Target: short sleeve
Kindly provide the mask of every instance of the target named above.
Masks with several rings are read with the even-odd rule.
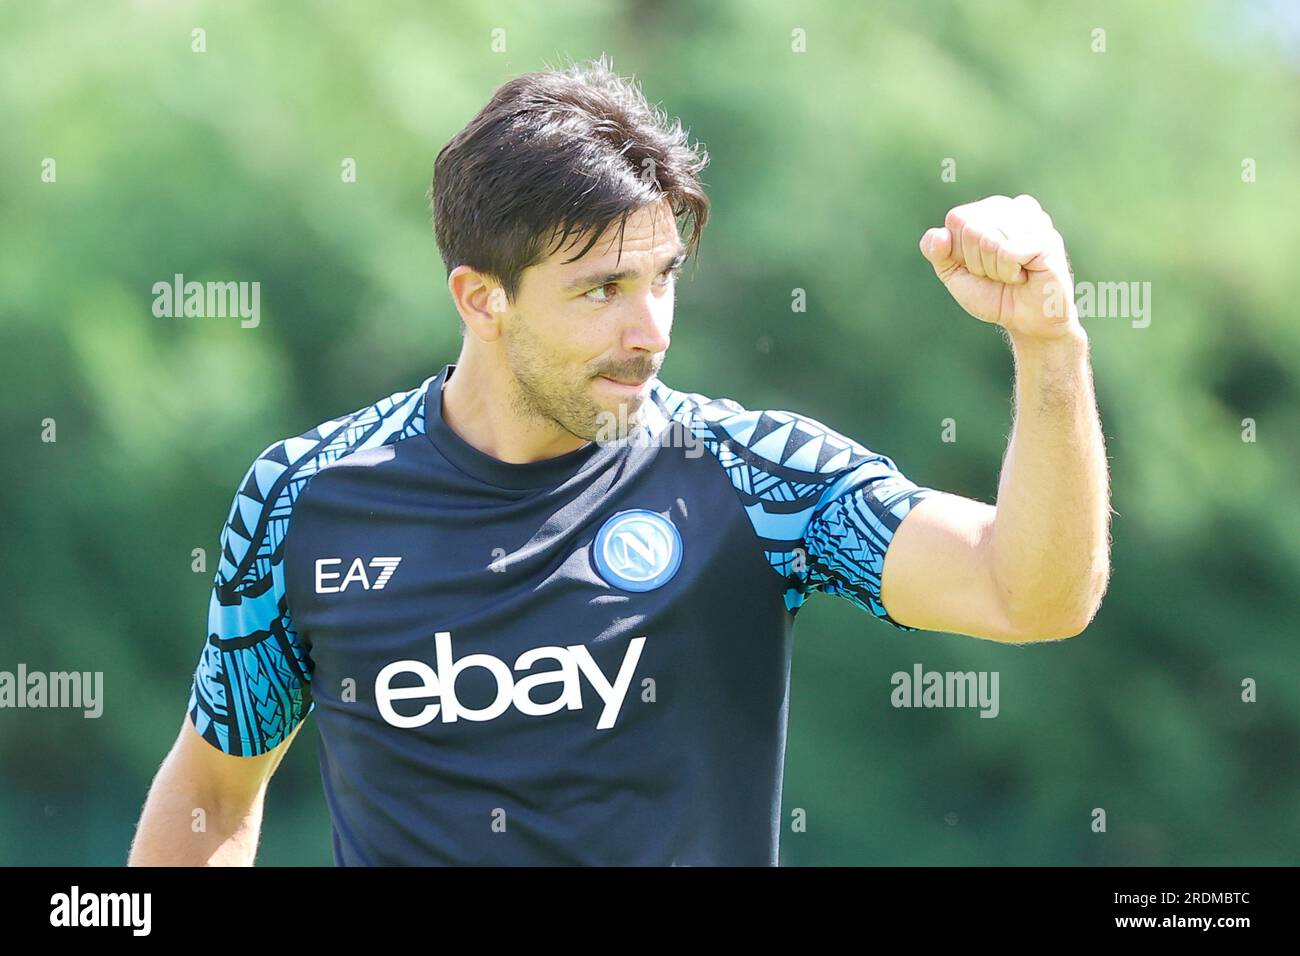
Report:
[[[881,600],[882,573],[886,553],[898,526],[918,502],[937,491],[920,486],[901,473],[891,458],[861,450],[870,457],[838,477],[822,491],[803,533],[804,567],[795,575],[797,592],[815,591],[844,597],[859,607],[903,631],[918,630],[895,621],[886,611]]]
[[[282,546],[292,498],[282,443],[267,449],[250,467],[232,504],[220,536],[220,559],[209,601],[207,635],[194,676],[188,704],[188,714],[200,736],[222,751],[235,756],[256,756],[277,747],[314,707],[310,692],[310,662],[296,635],[286,598]]]
[[[750,522],[765,559],[779,581],[786,610],[795,616],[813,591],[842,596],[869,613],[904,631],[919,630],[896,622],[885,610],[880,595],[884,559],[894,533],[915,504],[938,491],[918,485],[900,472],[894,461],[812,418],[790,410],[749,410],[733,400],[673,390],[659,383],[652,394],[666,421],[680,421],[720,464]]]

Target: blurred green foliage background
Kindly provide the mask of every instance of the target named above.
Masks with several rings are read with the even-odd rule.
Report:
[[[424,198],[435,154],[509,76],[605,52],[708,146],[712,213],[698,266],[684,272],[664,381],[672,387],[810,415],[888,455],[916,482],[992,502],[1011,421],[1012,359],[999,333],[959,311],[916,248],[950,207],[994,193],[1036,195],[1066,238],[1077,281],[1151,283],[1151,323],[1085,317],[1113,475],[1114,567],[1111,589],[1093,627],[1071,642],[1014,648],[952,635],[897,632],[842,601],[816,596],[797,623],[783,812],[807,811],[807,831],[782,836],[784,864],[1294,864],[1300,854],[1300,670],[1294,602],[1300,565],[1300,330],[1287,262],[1300,235],[1300,17],[1289,3],[1037,3],[546,2],[295,2],[0,4],[0,333],[4,625],[0,669],[104,671],[105,712],[0,710],[0,864],[122,864],[148,785],[179,728],[203,637],[211,575],[190,570],[194,547],[215,559],[217,534],[247,463],[270,442],[414,384],[457,356],[460,340]],[[329,830],[310,719],[270,787],[259,864],[330,864]],[[999,671],[1002,713],[891,708],[891,673],[925,669]],[[260,280],[262,321],[154,318],[151,287],[180,271],[188,280]],[[791,313],[794,287],[807,289],[808,312]],[[1243,679],[1258,681],[1258,703],[1240,701]],[[41,442],[42,419],[56,419],[57,443]],[[1090,830],[1096,807],[1107,811],[1107,833]],[[957,442],[940,440],[945,418],[956,419]],[[206,53],[192,51],[192,29],[206,30]],[[1242,441],[1242,419],[1256,421],[1257,442]],[[357,182],[341,181],[344,159],[356,160]],[[1257,182],[1242,182],[1243,159],[1256,161]],[[806,30],[806,52],[792,52],[793,30]],[[956,160],[956,182],[940,179],[946,158]]]

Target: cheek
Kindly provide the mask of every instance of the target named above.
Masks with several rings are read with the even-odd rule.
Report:
[[[555,380],[568,382],[589,392],[596,374],[610,366],[610,357],[620,353],[616,322],[611,312],[595,308],[577,298],[529,311],[528,339],[535,354],[555,371]]]
[[[608,366],[608,357],[617,352],[617,341],[612,335],[608,318],[604,321],[597,315],[576,310],[561,323],[557,323],[555,329],[558,335],[551,340],[552,352],[560,365],[570,371],[572,375],[589,379]]]
[[[601,366],[597,329],[575,316],[568,310],[554,310],[549,316],[531,318],[528,345],[532,361],[541,376],[550,381],[556,391],[586,390]]]
[[[518,337],[519,342],[525,344],[533,354],[550,365],[562,367],[570,363],[571,357],[576,350],[573,339],[580,334],[581,328],[569,311],[561,308],[542,308],[532,307],[525,313],[526,319],[520,325]]]

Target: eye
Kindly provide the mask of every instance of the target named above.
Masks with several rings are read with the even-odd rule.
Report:
[[[617,283],[612,282],[588,291],[584,296],[594,302],[601,303],[609,301],[607,298],[591,298],[593,293],[602,292],[612,287],[617,288]]]
[[[674,266],[670,266],[660,274],[661,280],[665,278],[670,282],[675,280],[681,270],[681,265],[676,265]]]
[[[594,293],[602,293],[611,288],[618,289],[618,283],[612,282],[600,287],[594,288],[583,294],[591,302],[602,304],[609,302],[613,296],[603,298],[593,298]],[[657,278],[663,286],[674,281],[681,271],[681,265],[670,266],[661,272]]]

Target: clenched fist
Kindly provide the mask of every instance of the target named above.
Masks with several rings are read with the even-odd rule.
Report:
[[[920,240],[920,249],[957,303],[975,318],[1002,326],[1015,335],[1046,339],[1082,332],[1074,299],[1073,282],[1062,238],[1035,198],[1022,194],[1014,198],[994,196],[953,208],[946,216],[944,226],[928,229]]]

